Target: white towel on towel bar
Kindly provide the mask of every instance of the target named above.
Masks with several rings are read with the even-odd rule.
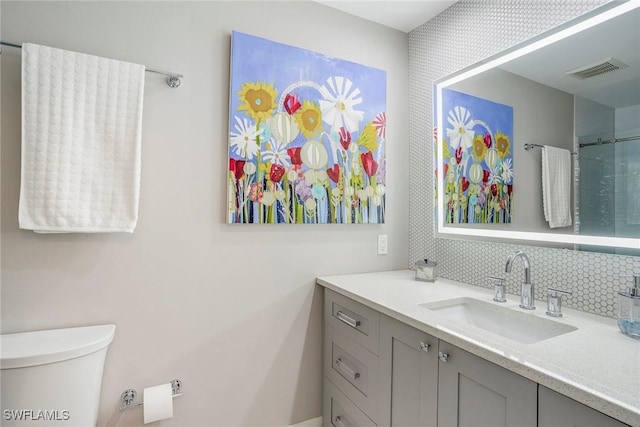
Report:
[[[141,159],[141,132],[145,66],[33,44],[22,44],[22,160],[19,211],[19,224],[21,228],[43,233],[86,232],[133,232],[137,224]]]
[[[571,197],[571,178],[572,174],[571,165],[571,153],[567,150],[559,148],[547,146],[543,146],[542,151],[542,182],[543,204],[545,218],[548,222],[550,228],[566,227],[572,225],[572,221],[570,203]]]

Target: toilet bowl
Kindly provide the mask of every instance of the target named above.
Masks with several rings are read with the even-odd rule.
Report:
[[[114,336],[116,325],[90,326],[0,335],[0,373],[1,393],[0,397],[1,415],[0,424],[4,427],[59,426],[74,427],[95,427],[97,422],[103,369],[108,347]]]

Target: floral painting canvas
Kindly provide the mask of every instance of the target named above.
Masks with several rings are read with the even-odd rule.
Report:
[[[444,120],[443,145],[444,206],[446,223],[508,223],[512,222],[513,180],[513,157],[512,152],[513,128],[513,108],[509,106],[448,89],[442,89],[442,103]]]
[[[231,61],[228,189],[227,222],[232,223],[350,223],[354,224],[383,223],[385,218],[386,73],[380,70],[238,32],[233,32]]]

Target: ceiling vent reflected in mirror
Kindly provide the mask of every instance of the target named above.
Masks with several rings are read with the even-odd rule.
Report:
[[[594,77],[602,74],[628,67],[628,65],[617,59],[609,57],[590,65],[580,67],[566,72],[565,74],[581,80]]]

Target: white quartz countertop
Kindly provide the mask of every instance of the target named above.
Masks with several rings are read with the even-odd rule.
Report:
[[[640,342],[621,334],[615,320],[563,307],[563,317],[552,320],[576,327],[577,330],[532,344],[523,344],[463,323],[448,319],[438,312],[426,309],[419,304],[464,297],[469,297],[548,319],[545,302],[536,301],[536,311],[527,311],[519,309],[519,295],[507,295],[508,302],[502,304],[493,302],[493,291],[447,279],[439,279],[434,283],[414,281],[414,271],[408,270],[387,272],[319,277],[317,283],[389,316],[452,344],[635,427],[640,427]]]

